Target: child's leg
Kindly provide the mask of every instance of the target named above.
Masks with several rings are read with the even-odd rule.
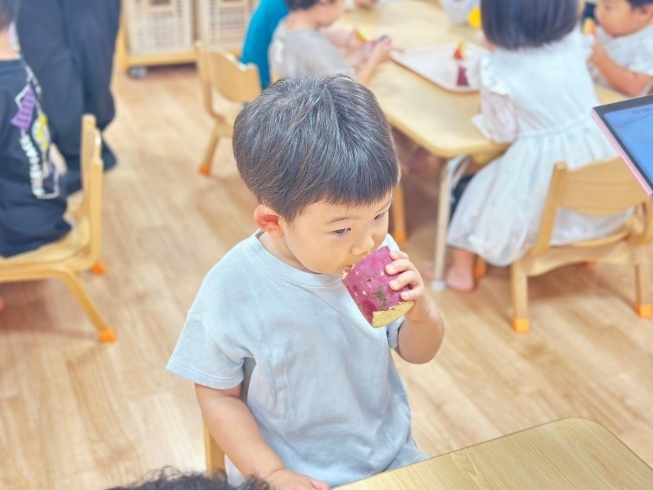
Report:
[[[446,273],[445,281],[448,288],[463,292],[471,292],[474,288],[474,269],[475,253],[464,250],[452,249],[452,255],[453,263],[448,269]]]

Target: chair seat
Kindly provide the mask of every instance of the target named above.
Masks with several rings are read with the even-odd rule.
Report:
[[[7,258],[0,257],[0,269],[7,269],[16,266],[23,267],[30,264],[41,264],[53,262],[59,262],[73,257],[84,250],[90,243],[91,236],[90,231],[90,224],[88,218],[84,217],[74,225],[71,231],[57,241],[44,245],[35,250]]]
[[[633,216],[628,220],[616,231],[613,234],[595,239],[578,242],[568,245],[571,247],[595,247],[617,242],[623,240],[632,234],[636,234],[640,233],[644,225],[638,217]]]

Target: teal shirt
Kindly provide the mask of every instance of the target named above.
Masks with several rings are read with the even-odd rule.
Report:
[[[260,0],[259,6],[253,14],[250,21],[243,48],[241,61],[244,63],[253,63],[258,65],[262,89],[270,85],[270,70],[268,58],[268,50],[272,40],[273,34],[280,21],[287,16],[289,12],[284,0]]]

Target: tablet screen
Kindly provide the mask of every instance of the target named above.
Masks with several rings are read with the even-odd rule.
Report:
[[[603,114],[605,118],[622,143],[638,164],[642,172],[644,172],[650,180],[653,176],[653,104],[639,107],[624,109]]]
[[[653,94],[593,108],[592,115],[649,195],[653,198]]]

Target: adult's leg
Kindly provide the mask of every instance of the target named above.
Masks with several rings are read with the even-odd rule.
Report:
[[[68,171],[62,179],[68,192],[73,192],[81,187],[80,168],[81,120],[84,109],[84,98],[81,80],[68,45],[67,35],[63,17],[63,10],[61,0],[22,0],[16,26],[23,57],[34,72],[42,89],[42,100],[43,108],[48,117],[49,125],[53,141],[65,159]]]
[[[69,45],[82,82],[84,94],[84,112],[95,115],[98,127],[102,132],[115,117],[115,108],[113,96],[110,89],[115,48],[120,19],[120,0],[63,0],[64,12],[64,20],[69,38]],[[105,141],[103,141],[103,157],[105,169],[113,167],[117,161]]]

